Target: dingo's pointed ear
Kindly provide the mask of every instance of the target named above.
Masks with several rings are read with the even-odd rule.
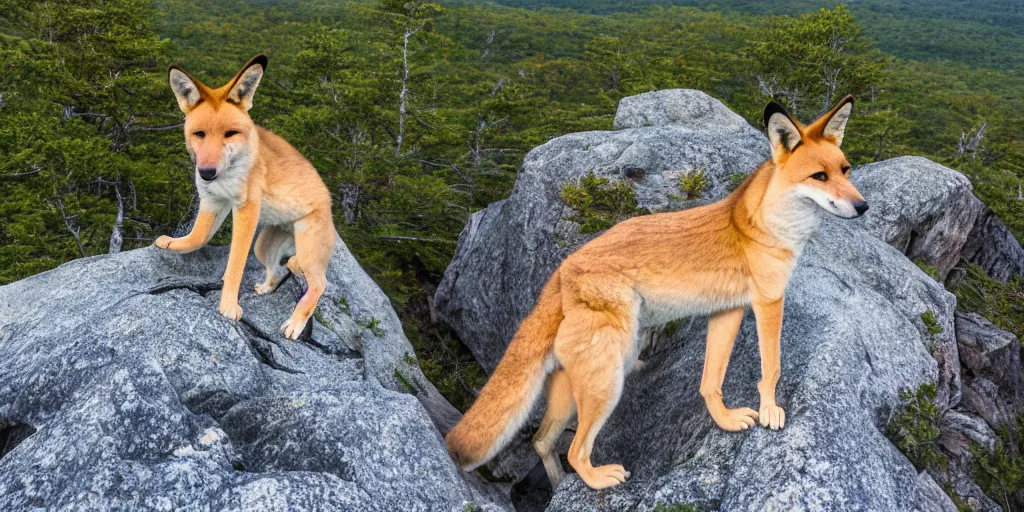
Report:
[[[203,94],[204,86],[195,79],[180,66],[176,64],[172,64],[169,68],[168,77],[170,86],[177,100],[180,109],[186,114],[200,102],[203,98]]]
[[[851,113],[855,100],[852,95],[848,95],[838,103],[827,113],[815,123],[815,127],[820,125],[821,134],[825,139],[829,140],[838,146],[841,146],[843,140],[845,129]]]
[[[783,106],[775,102],[771,102],[766,107],[764,113],[764,123],[772,148],[772,155],[774,163],[780,163],[783,158],[794,150],[800,143],[802,139],[802,134],[797,124],[789,115]]]
[[[261,53],[246,63],[232,81],[230,85],[226,99],[228,101],[239,105],[243,110],[248,111],[252,106],[252,99],[267,66],[268,59],[265,55]]]

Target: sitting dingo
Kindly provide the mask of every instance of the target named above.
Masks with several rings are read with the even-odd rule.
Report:
[[[619,464],[591,465],[593,441],[620,399],[625,375],[637,362],[639,329],[685,316],[709,315],[706,356],[700,390],[712,419],[725,431],[749,429],[759,419],[762,426],[780,430],[785,424],[785,412],[776,402],[776,385],[780,377],[780,339],[785,289],[802,248],[818,227],[822,211],[844,218],[860,217],[869,206],[849,180],[850,166],[840,148],[854,99],[848,96],[808,127],[794,121],[780,104],[769,103],[763,115],[773,155],[734,192],[719,202],[683,211],[642,216],[622,222],[580,248],[562,263],[542,290],[537,305],[521,325],[504,356],[472,407],[446,437],[450,453],[468,471],[490,460],[522,425],[547,381],[548,408],[533,442],[555,487],[564,475],[552,447],[572,416],[578,410],[578,426],[568,454],[570,464],[589,487],[599,489],[623,483],[630,474]],[[721,389],[733,344],[748,305],[755,312],[761,357],[760,410],[725,407]]]
[[[266,279],[254,289],[258,295],[275,291],[289,270],[306,278],[307,290],[281,329],[287,338],[298,339],[326,286],[326,270],[334,248],[336,233],[332,218],[330,193],[310,162],[281,137],[254,124],[248,113],[267,64],[267,57],[261,54],[249,61],[233,79],[220,88],[212,89],[199,82],[177,64],[169,68],[170,86],[185,117],[184,130],[186,146],[195,163],[195,181],[200,198],[199,214],[190,233],[180,238],[161,236],[154,242],[157,247],[181,253],[197,250],[209,241],[231,211],[233,218],[232,238],[219,309],[221,314],[232,320],[239,320],[244,312],[237,302],[240,283],[251,243],[258,225],[263,226],[255,244],[255,255],[266,268]]]

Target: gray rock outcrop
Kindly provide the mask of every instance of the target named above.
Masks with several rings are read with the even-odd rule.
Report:
[[[644,369],[628,377],[621,401],[595,443],[595,464],[623,463],[633,474],[628,483],[598,493],[590,490],[572,474],[555,491],[549,510],[654,510],[660,505],[691,503],[722,510],[950,510],[956,508],[931,476],[924,477],[882,432],[902,404],[901,393],[927,382],[938,383],[938,404],[954,434],[982,438],[992,433],[986,422],[965,406],[953,295],[911,262],[907,255],[938,267],[943,278],[960,260],[976,263],[1001,280],[1024,269],[1024,252],[1008,230],[973,196],[969,181],[957,172],[920,158],[899,158],[854,169],[854,180],[873,207],[863,219],[850,221],[828,218],[805,251],[787,291],[783,337],[783,369],[779,389],[780,404],[787,408],[787,427],[778,433],[759,428],[736,434],[715,429],[698,392],[703,360],[705,319],[692,319],[656,335]],[[452,326],[486,368],[493,368],[520,321],[529,312],[543,283],[566,256],[595,235],[581,235],[560,193],[589,173],[631,185],[639,206],[655,210],[684,208],[723,197],[737,174],[749,173],[769,156],[765,137],[715,99],[694,91],[660,91],[621,100],[614,131],[570,134],[537,147],[527,156],[512,196],[472,215],[435,298],[440,318]],[[748,313],[737,341],[723,390],[729,407],[756,407],[759,360],[752,316]],[[996,510],[959,464],[944,478],[981,510]],[[679,201],[677,178],[702,171],[712,184],[699,201]],[[522,465],[513,468],[499,459],[498,466],[521,478]],[[530,457],[521,444],[510,448],[519,457]]]
[[[227,255],[226,248],[209,248],[184,256],[149,248],[74,261],[49,271],[0,288],[0,501],[0,510],[397,510],[452,511],[472,504],[506,510],[509,501],[459,470],[448,457],[439,430],[459,416],[423,376],[389,301],[340,242],[329,266],[328,285],[310,332],[298,341],[285,340],[277,331],[303,291],[298,279],[289,279],[272,295],[256,296],[250,291],[264,273],[254,258],[248,262],[240,302],[246,313],[240,323],[230,322],[218,314],[220,278]]]
[[[864,224],[877,236],[900,250],[912,260],[920,259],[935,267],[941,280],[945,280],[952,268],[962,261],[980,265],[990,277],[1004,281],[1011,276],[1024,273],[1024,250],[1001,221],[973,194],[971,184],[967,176],[921,157],[902,157],[857,167],[852,180],[870,201],[872,214],[864,218]]]

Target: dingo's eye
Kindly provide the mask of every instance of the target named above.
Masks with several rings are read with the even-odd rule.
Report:
[[[205,132],[200,130],[201,131],[196,131],[192,134],[199,138],[204,138],[206,134]]]
[[[819,181],[823,181],[823,182],[828,180],[828,175],[824,172],[818,172],[810,176],[812,178]]]
[[[230,130],[225,133],[225,137],[228,138],[232,137],[239,134],[239,131],[234,130]]]

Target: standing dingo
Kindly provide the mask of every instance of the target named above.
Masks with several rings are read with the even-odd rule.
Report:
[[[595,438],[620,398],[625,376],[637,362],[639,329],[687,316],[709,315],[706,356],[700,390],[712,419],[724,430],[737,431],[753,427],[758,419],[765,428],[782,429],[786,417],[774,394],[780,375],[780,339],[785,288],[804,245],[818,227],[823,211],[846,219],[860,216],[869,206],[849,180],[850,166],[840,148],[854,100],[848,96],[808,127],[793,120],[781,105],[769,103],[763,116],[773,155],[734,192],[719,202],[683,211],[637,217],[618,224],[568,257],[544,286],[535,309],[524,320],[496,369],[470,410],[446,437],[450,453],[468,471],[490,460],[522,425],[547,381],[549,405],[533,442],[555,487],[564,474],[552,447],[574,413],[578,412],[578,426],[568,454],[569,462],[588,486],[599,489],[623,483],[630,474],[618,463],[593,467],[590,455]],[[761,357],[760,410],[725,408],[721,388],[733,344],[748,305],[755,312]]]

